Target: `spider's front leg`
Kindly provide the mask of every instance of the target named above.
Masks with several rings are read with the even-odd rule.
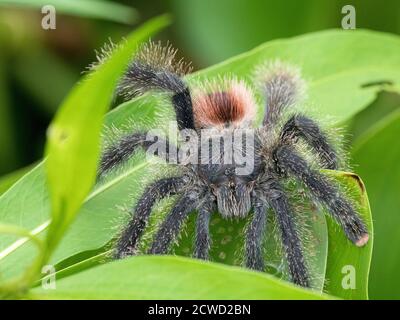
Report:
[[[134,254],[139,239],[143,233],[146,226],[153,207],[156,202],[168,196],[176,194],[180,189],[184,183],[183,178],[177,177],[172,177],[159,180],[150,186],[145,190],[144,194],[139,200],[135,208],[133,217],[123,232],[118,242],[115,257],[120,258]]]
[[[329,144],[325,135],[319,127],[316,122],[315,122],[309,118],[302,115],[294,115],[286,122],[281,133],[281,140],[284,141],[289,139],[293,139],[299,137],[303,138],[314,150],[320,157],[323,162],[323,167],[329,169],[338,169],[337,157],[335,152]]]
[[[198,202],[198,193],[191,192],[182,196],[175,205],[170,213],[162,224],[156,235],[152,245],[149,250],[149,254],[166,254],[171,244],[176,238],[184,221],[187,217],[193,210],[197,208]]]
[[[264,259],[263,248],[262,250],[264,236],[266,231],[267,213],[267,205],[260,200],[254,200],[253,211],[253,216],[252,220],[248,226],[246,232],[246,242],[245,263],[246,267],[251,269],[260,271],[264,271],[265,268],[264,263]]]
[[[287,198],[282,191],[279,196],[270,199],[270,204],[277,217],[277,220],[279,224],[284,249],[286,253],[289,269],[293,282],[304,287],[310,287],[308,272],[305,263],[300,240],[297,233]]]
[[[364,223],[358,215],[349,200],[345,196],[341,194],[338,188],[328,180],[326,176],[310,168],[306,161],[301,157],[289,146],[283,145],[276,149],[275,156],[278,166],[287,171],[307,186],[316,200],[325,205],[330,213],[340,224],[349,240],[358,246],[362,246],[366,244],[369,238],[368,231]]]
[[[205,202],[199,209],[199,210],[196,222],[196,232],[194,250],[193,256],[198,259],[209,260],[209,250],[211,246],[211,239],[210,235],[209,226],[210,218],[212,213],[215,208],[215,203],[211,198],[209,202]]]
[[[134,154],[137,149],[142,148],[145,152],[150,147],[156,143],[147,138],[147,132],[136,132],[131,134],[127,135],[122,138],[116,143],[105,150],[101,157],[98,176],[100,176],[105,172],[118,165],[125,161]],[[163,140],[162,138],[158,137],[157,145],[161,145],[165,146],[165,151],[161,148],[157,149],[156,155],[166,160],[169,160],[170,142],[167,140]]]
[[[298,235],[293,217],[293,212],[289,204],[289,201],[283,189],[276,178],[271,175],[260,186],[264,198],[275,214],[278,225],[281,235],[283,247],[286,257],[291,277],[293,282],[304,287],[310,287],[309,276],[308,271],[306,266],[302,249],[302,245]]]

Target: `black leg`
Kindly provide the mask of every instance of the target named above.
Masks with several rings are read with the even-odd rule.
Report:
[[[211,246],[211,240],[209,230],[209,226],[210,218],[213,208],[210,203],[206,203],[201,207],[199,209],[196,224],[195,246],[193,256],[198,259],[209,260],[209,250]]]
[[[287,198],[282,193],[281,196],[270,200],[270,203],[272,208],[276,214],[280,229],[284,249],[286,253],[289,269],[294,283],[305,287],[310,287],[307,269],[305,263],[300,241],[297,234],[293,220],[292,213],[290,210]]]
[[[266,99],[266,104],[265,113],[263,121],[263,126],[272,126],[278,122],[284,110],[294,105],[302,94],[304,83],[300,76],[299,70],[292,66],[277,62],[269,67],[261,76],[262,76]]]
[[[152,246],[149,251],[149,254],[166,254],[172,242],[177,236],[180,230],[182,224],[187,217],[189,213],[195,209],[197,205],[197,195],[189,194],[191,195],[185,195],[180,199],[162,224],[156,235],[154,240]]]
[[[358,246],[362,246],[366,244],[369,238],[367,228],[356,212],[350,202],[340,193],[338,188],[331,183],[324,175],[310,168],[304,159],[299,156],[296,152],[289,147],[285,146],[281,146],[276,150],[275,155],[279,166],[300,180],[308,187],[315,198],[326,206],[331,215],[337,220],[342,227],[347,237]]]
[[[252,220],[249,225],[246,231],[246,248],[245,263],[248,268],[260,271],[264,271],[265,267],[264,265],[263,242],[264,237],[266,229],[267,211],[267,206],[261,202],[257,201],[254,206],[254,211]]]
[[[182,91],[175,93],[172,97],[172,103],[174,107],[176,115],[179,130],[188,129],[195,129],[192,102],[189,88],[185,87]]]
[[[262,186],[264,191],[263,193],[268,203],[276,215],[276,219],[280,230],[283,246],[288,264],[290,274],[293,282],[304,287],[310,287],[308,271],[305,262],[302,250],[302,246],[296,230],[293,214],[289,204],[288,199],[278,181],[271,176]]]
[[[157,181],[154,184],[147,188],[142,197],[138,202],[135,208],[133,217],[126,228],[123,232],[117,244],[116,253],[116,258],[122,258],[122,257],[134,254],[138,241],[142,234],[147,224],[152,208],[156,202],[163,198],[174,194],[179,191],[183,183],[182,178],[177,178],[168,178]]]
[[[156,142],[154,141],[147,140],[147,133],[143,132],[138,132],[126,136],[122,138],[116,144],[112,146],[107,148],[102,155],[100,162],[99,171],[98,176],[101,176],[103,173],[127,160],[129,157],[133,155],[138,148],[143,148],[145,151]],[[156,155],[161,157],[166,160],[168,160],[169,154],[169,141],[158,138],[157,144],[165,146],[165,152],[160,150]]]
[[[318,153],[321,158],[323,162],[324,168],[331,169],[338,169],[337,157],[335,152],[329,144],[325,135],[314,121],[304,116],[300,115],[295,115],[287,121],[283,128],[281,135],[281,139],[284,141],[288,139],[294,139],[298,137],[302,138]]]
[[[181,60],[177,61],[175,60],[176,51],[169,46],[165,47],[151,42],[142,47],[136,55],[134,60],[130,65],[126,73],[119,86],[119,93],[129,98],[139,95],[151,90],[155,90],[172,93],[171,101],[174,107],[179,129],[194,129],[193,105],[189,89],[182,78],[184,74],[190,71],[190,66]]]

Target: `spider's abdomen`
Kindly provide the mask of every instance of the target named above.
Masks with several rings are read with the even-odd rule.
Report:
[[[250,89],[241,81],[232,79],[224,81],[225,83],[216,85],[210,84],[210,92],[206,92],[202,90],[196,91],[193,101],[194,116],[197,128],[213,128],[218,127],[222,128],[231,127],[246,127],[253,121],[256,111],[256,105],[255,100]]]

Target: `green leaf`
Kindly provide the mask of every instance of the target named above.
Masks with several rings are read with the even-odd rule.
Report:
[[[357,166],[357,170],[367,185],[372,209],[374,213],[374,225],[375,233],[374,252],[372,260],[370,279],[370,298],[375,299],[400,299],[400,280],[398,273],[400,266],[400,253],[396,246],[400,243],[399,227],[400,223],[399,209],[400,205],[400,168],[399,164],[400,152],[398,145],[398,138],[400,134],[400,111],[391,114],[379,122],[359,139],[353,150],[353,161]]]
[[[341,229],[335,221],[328,217],[327,220],[328,224],[329,246],[326,276],[325,291],[330,294],[345,299],[368,299],[368,281],[373,243],[373,229],[371,213],[367,193],[363,182],[360,177],[353,173],[327,170],[328,174],[337,181],[348,194],[352,196],[352,200],[356,203],[359,209],[358,212],[367,226],[370,236],[368,244],[361,248],[356,246],[348,240]]]
[[[42,241],[35,236],[30,233],[30,231],[15,225],[9,225],[0,223],[0,234],[10,234],[15,236],[24,237],[28,239],[36,246],[39,251],[38,258],[34,262],[35,268],[26,269],[24,273],[17,278],[17,277],[10,279],[1,279],[0,290],[0,299],[9,298],[14,298],[13,293],[17,291],[21,292],[26,290],[26,285],[29,281],[34,275],[36,267],[40,268],[41,262],[40,256],[44,253],[44,246]]]
[[[373,100],[380,86],[360,87],[364,83],[386,79],[397,84],[399,75],[393,71],[400,65],[400,58],[397,53],[400,48],[400,41],[398,37],[365,31],[348,32],[342,31],[326,31],[290,39],[274,41],[218,65],[189,76],[188,80],[192,83],[221,74],[230,73],[248,79],[256,66],[264,61],[278,58],[302,66],[305,76],[310,82],[310,100],[319,107],[317,114],[334,116],[339,121],[346,121]],[[86,199],[80,213],[51,259],[49,263],[58,264],[82,253],[100,249],[107,245],[116,235],[128,217],[126,213],[131,207],[142,191],[144,183],[155,178],[154,169],[140,157],[135,157],[132,161],[99,184]],[[8,192],[0,198],[0,218],[10,223],[22,224],[27,228],[40,233],[46,230],[49,217],[49,203],[47,190],[44,183],[43,169],[41,165],[21,180]],[[134,123],[136,128],[141,126],[164,127],[172,115],[171,109],[166,110],[165,105],[157,106],[158,99],[137,99],[122,105],[108,114],[106,118],[107,125],[119,128],[128,127]],[[28,242],[15,246],[15,240],[5,237],[0,237],[0,252],[12,246],[13,250],[7,256],[0,260],[0,267],[5,274],[12,275],[32,258],[33,250]],[[319,262],[324,269],[325,261],[319,258]],[[319,54],[324,47],[324,55]],[[386,48],[383,55],[382,50],[377,48]],[[343,90],[343,82],[348,86]],[[161,110],[163,115],[159,116]]]
[[[27,173],[31,171],[37,164],[36,163],[28,166],[15,171],[4,176],[0,177],[0,196],[4,193],[22,177]]]
[[[115,48],[114,52],[92,73],[88,74],[80,83],[75,86],[60,108],[48,131],[48,139],[46,150],[48,156],[46,161],[47,177],[47,184],[42,186],[51,193],[51,220],[46,222],[31,232],[32,236],[36,239],[38,234],[49,226],[46,238],[46,249],[41,253],[39,261],[43,264],[47,262],[69,225],[74,219],[78,209],[92,187],[95,179],[99,153],[100,133],[104,114],[111,102],[117,82],[121,76],[139,44],[169,23],[169,16],[161,16],[146,23],[130,35],[123,44]],[[28,269],[33,279],[24,279],[25,283],[16,285],[14,291],[18,293],[19,287],[29,285],[36,275],[40,267],[35,259],[35,265]],[[22,245],[30,238],[20,238],[13,244]],[[0,258],[7,256],[10,251],[5,250],[1,253]]]
[[[333,299],[328,296],[319,294],[276,279],[268,275],[214,263],[209,263],[191,259],[167,256],[139,256],[114,262],[93,268],[57,281],[57,288],[53,290],[45,290],[41,288],[34,288],[27,297],[33,299],[309,299]]]
[[[137,13],[135,9],[118,3],[114,3],[110,1],[88,0],[11,0],[13,1],[5,0],[0,0],[0,6],[30,8],[39,10],[46,5],[53,5],[58,13],[88,18],[100,19],[123,23],[129,24],[137,20]]]
[[[296,202],[296,224],[302,240],[302,246],[306,256],[307,265],[310,271],[310,275],[311,285],[314,290],[322,292],[324,283],[326,269],[328,246],[328,241],[327,226],[323,213],[318,211],[310,205],[309,201],[301,201],[305,203]],[[210,233],[213,245],[210,251],[210,256],[212,261],[237,266],[242,266],[245,246],[245,230],[252,216],[239,220],[232,220],[222,219],[217,212],[212,215],[210,225]],[[270,210],[268,213],[268,217],[266,234],[263,242],[264,250],[264,260],[267,272],[287,281],[290,281],[290,275],[280,239],[281,237],[274,213]],[[174,253],[180,255],[190,257],[193,251],[193,236],[195,233],[195,224],[196,216],[192,215],[181,233],[181,238],[177,243],[174,249]],[[156,222],[163,221],[160,214],[155,212],[154,217],[151,222]],[[148,230],[157,229],[150,224]],[[301,188],[300,184],[295,184],[294,188]],[[167,213],[170,211],[162,209],[163,213]],[[297,189],[297,196],[299,193],[299,189]],[[149,240],[152,238],[147,236]]]
[[[353,145],[357,145],[359,139],[363,139],[366,133],[368,136],[368,131],[374,128],[377,123],[386,118],[392,113],[400,110],[400,94],[395,92],[386,92],[384,91],[378,95],[377,99],[370,105],[366,108],[353,117],[347,127],[349,127],[349,131],[351,132],[351,140]]]
[[[166,15],[149,21],[127,38],[126,43],[116,48],[109,58],[92,74],[88,74],[84,80],[73,89],[61,106],[48,130],[46,150],[48,157],[46,162],[49,190],[51,194],[52,220],[49,230],[54,230],[54,234],[48,235],[48,243],[53,246],[57,243],[58,235],[62,235],[64,230],[74,218],[78,209],[94,184],[95,180],[100,149],[100,133],[104,115],[110,104],[118,81],[139,44],[168,24],[169,20]]]
[[[338,122],[344,122],[369,105],[375,98],[377,93],[383,89],[396,90],[400,82],[400,75],[398,71],[400,67],[400,37],[393,35],[363,30],[358,30],[349,32],[341,30],[329,30],[282,40],[275,40],[267,43],[253,50],[228,60],[194,75],[195,79],[208,78],[220,74],[233,73],[239,76],[249,78],[257,65],[269,60],[279,59],[301,67],[302,74],[308,83],[308,93],[309,97],[308,112],[318,117],[331,117]]]

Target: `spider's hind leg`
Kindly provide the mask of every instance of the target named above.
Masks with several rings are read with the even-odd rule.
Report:
[[[291,107],[302,98],[305,85],[304,80],[301,78],[299,69],[295,67],[280,61],[276,61],[263,66],[262,66],[256,71],[258,80],[266,97],[265,114],[264,113],[263,125],[269,127],[275,125],[280,119],[282,114],[286,109]]]

